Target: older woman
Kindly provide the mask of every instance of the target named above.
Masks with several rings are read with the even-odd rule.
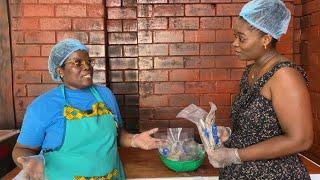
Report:
[[[208,155],[211,163],[214,167],[220,168],[220,179],[310,179],[305,167],[298,157],[297,153],[307,150],[312,144],[313,140],[313,132],[311,107],[306,82],[305,72],[299,67],[277,52],[275,47],[276,43],[287,30],[291,15],[289,11],[281,0],[252,0],[247,3],[240,12],[240,16],[233,27],[235,38],[233,45],[237,55],[242,60],[251,60],[255,62],[245,68],[240,84],[240,93],[235,99],[232,105],[232,113],[233,131],[228,140],[223,144],[226,146],[216,150],[207,150]]]
[[[18,166],[23,167],[23,173],[33,179],[47,179],[51,180],[78,179],[125,179],[124,172],[119,157],[117,149],[117,138],[119,135],[120,145],[128,147],[131,146],[146,149],[152,149],[157,147],[157,140],[149,136],[158,130],[154,129],[135,135],[127,133],[122,127],[122,122],[117,103],[115,98],[111,91],[108,87],[93,84],[93,66],[94,61],[90,59],[87,48],[77,40],[73,39],[66,39],[56,44],[51,51],[49,58],[49,70],[53,79],[63,83],[57,87],[36,98],[28,107],[23,122],[22,128],[13,152],[13,158]],[[40,151],[43,156],[36,156]]]

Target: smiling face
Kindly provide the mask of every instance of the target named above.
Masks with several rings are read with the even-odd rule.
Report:
[[[236,54],[237,55],[238,55],[241,60],[256,60],[262,57],[263,53],[264,55],[266,51],[264,48],[264,44],[266,43],[266,38],[268,37],[264,37],[259,30],[252,28],[246,21],[241,18],[238,18],[234,26],[233,27],[235,38],[234,42],[232,44],[235,50]]]
[[[93,83],[93,68],[89,62],[89,56],[88,52],[78,50],[80,51],[76,51],[70,55],[68,59],[65,61],[63,66],[58,68],[57,67],[57,72],[63,80],[63,82],[66,86],[67,87],[71,89],[83,89],[88,87],[92,85]],[[79,64],[80,62],[81,66]]]

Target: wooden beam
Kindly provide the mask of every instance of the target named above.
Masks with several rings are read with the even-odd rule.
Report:
[[[14,106],[13,99],[12,76],[12,72],[11,51],[11,47],[10,40],[11,42],[9,25],[8,0],[1,0],[0,3],[0,129],[8,129],[15,128],[15,123]]]

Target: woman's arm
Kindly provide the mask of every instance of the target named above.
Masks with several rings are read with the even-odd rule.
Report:
[[[22,169],[22,165],[16,160],[20,157],[27,157],[35,155],[38,155],[40,151],[40,147],[36,148],[32,148],[22,145],[18,143],[16,143],[13,150],[12,155],[12,157],[15,163],[18,167]]]
[[[154,138],[153,138],[150,136],[158,131],[158,128],[150,129],[152,130],[145,131],[139,134],[132,134],[128,133],[125,129],[122,128],[120,131],[120,145],[126,147],[132,147],[139,148],[147,150],[154,149],[158,147],[158,142],[161,140]]]
[[[284,134],[245,148],[237,150],[242,161],[248,161],[275,158],[307,150],[313,144],[313,138],[312,115],[309,94],[303,78],[299,72],[291,68],[281,68],[270,81],[270,90],[272,103],[281,127]]]

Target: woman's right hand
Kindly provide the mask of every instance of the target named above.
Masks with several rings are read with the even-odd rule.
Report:
[[[34,155],[36,156],[20,157],[17,158],[17,162],[21,164],[23,169],[22,170],[24,173],[25,179],[39,180],[43,180],[45,179],[44,174],[44,157],[41,155]]]
[[[221,126],[217,126],[218,132],[218,136],[219,136],[222,143],[226,142],[229,138],[231,134],[231,129],[228,127]]]

